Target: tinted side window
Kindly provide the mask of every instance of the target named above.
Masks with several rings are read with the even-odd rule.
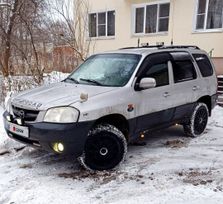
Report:
[[[197,61],[198,66],[203,77],[205,77],[212,76],[213,74],[213,69],[211,64],[207,56],[203,54],[193,54],[193,58],[194,56],[196,63]]]
[[[157,83],[156,87],[168,85],[169,83],[169,79],[168,66],[167,62],[165,63],[163,63],[152,65],[146,73],[146,77],[154,78],[156,81],[156,85]]]
[[[173,64],[174,81],[176,83],[178,83],[190,80],[196,79],[197,76],[196,73],[193,63],[192,64],[191,60],[183,60],[181,61],[174,61]]]

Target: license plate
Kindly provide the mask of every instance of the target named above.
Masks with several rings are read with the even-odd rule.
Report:
[[[28,138],[29,136],[29,131],[28,127],[21,126],[8,122],[7,123],[7,128],[10,132],[23,137]]]

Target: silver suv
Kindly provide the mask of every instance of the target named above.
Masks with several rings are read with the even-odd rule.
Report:
[[[64,81],[24,92],[13,97],[8,101],[7,110],[4,114],[4,123],[6,131],[10,138],[26,144],[60,154],[71,154],[76,156],[87,169],[100,170],[107,170],[116,167],[124,158],[127,151],[127,144],[140,138],[145,132],[168,127],[177,123],[183,125],[185,134],[192,137],[200,136],[205,130],[209,117],[217,101],[217,80],[213,65],[209,58],[207,53],[194,46],[162,46],[156,47],[126,48],[111,52],[93,55],[89,58],[76,70],[72,73]]]

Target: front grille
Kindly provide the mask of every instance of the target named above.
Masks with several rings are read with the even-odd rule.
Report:
[[[12,105],[13,114],[17,117],[24,119],[24,121],[31,122],[35,121],[39,113],[39,111],[32,110],[28,110],[13,106]]]

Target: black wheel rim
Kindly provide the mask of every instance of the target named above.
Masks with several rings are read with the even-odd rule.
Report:
[[[106,135],[102,134],[98,134],[97,136],[94,136],[88,139],[85,146],[85,161],[87,165],[88,166],[93,169],[98,170],[107,170],[112,168],[116,166],[122,159],[122,157],[124,153],[124,148],[123,148],[119,138],[111,134]]]
[[[206,127],[208,120],[208,113],[206,109],[207,108],[202,107],[198,109],[195,116],[194,125],[194,130],[196,135],[199,135],[203,133]]]

